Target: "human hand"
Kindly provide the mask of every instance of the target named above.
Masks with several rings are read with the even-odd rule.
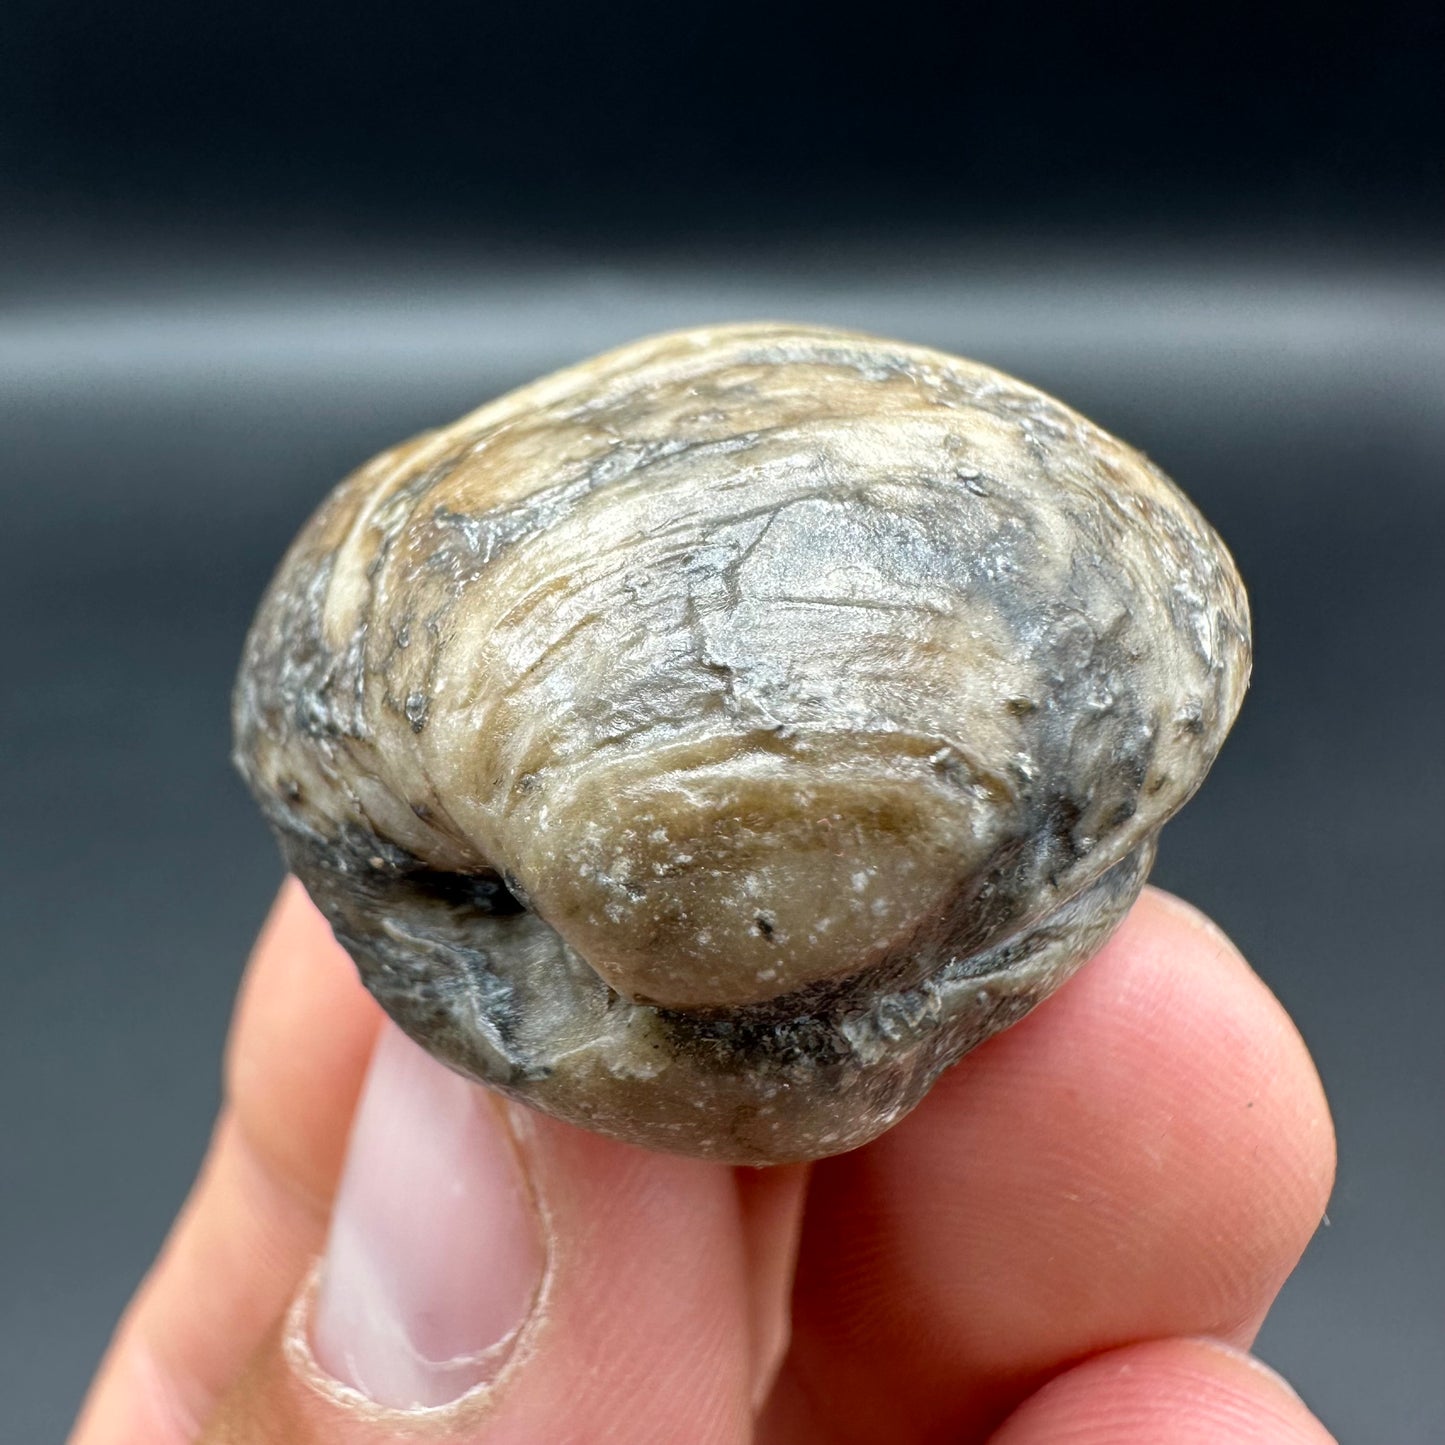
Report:
[[[180,1445],[185,1442],[381,1445],[424,1439],[435,1445],[916,1445],[990,1440],[995,1445],[1318,1445],[1331,1437],[1284,1384],[1244,1353],[1320,1218],[1332,1183],[1334,1145],[1327,1107],[1304,1045],[1281,1008],[1221,934],[1191,908],[1151,889],[1098,957],[1044,1006],[950,1070],[912,1116],[866,1148],[812,1166],[753,1171],[645,1152],[497,1102],[433,1062],[384,1020],[298,885],[284,888],[250,963],[228,1046],[226,1100],[205,1165],[160,1257],[123,1318],[70,1445]]]

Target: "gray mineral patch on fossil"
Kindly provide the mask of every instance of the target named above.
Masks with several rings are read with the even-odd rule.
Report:
[[[411,1036],[454,1068],[569,1121],[652,1147],[753,1164],[821,1157],[868,1141],[912,1109],[947,1065],[1031,1009],[1101,945],[1144,885],[1159,828],[1199,786],[1238,710],[1249,674],[1248,603],[1226,549],[1188,500],[1146,459],[1046,394],[979,364],[910,345],[825,329],[763,324],[702,329],[646,340],[547,378],[381,455],[340,484],[301,532],[265,596],[248,639],[235,697],[237,760],[285,853],[382,1005]]]

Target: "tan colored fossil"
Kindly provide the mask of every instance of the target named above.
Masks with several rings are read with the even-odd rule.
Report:
[[[413,1037],[454,1067],[566,1119],[649,1146],[753,1164],[822,1156],[866,1142],[916,1105],[942,1068],[1034,1006],[1102,943],[1144,884],[1159,827],[1199,786],[1239,708],[1250,668],[1247,599],[1225,548],[1186,498],[1143,457],[1045,394],[979,364],[901,343],[817,328],[761,324],[702,329],[647,340],[547,378],[376,458],[331,494],[288,553],[251,630],[236,694],[237,759],[286,853],[382,1004]]]

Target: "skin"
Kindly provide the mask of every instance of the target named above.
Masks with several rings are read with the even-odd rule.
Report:
[[[381,1014],[299,887],[286,886],[253,953],[230,1036],[226,1101],[206,1163],[163,1251],[122,1321],[71,1438],[71,1445],[205,1441],[356,1445],[627,1441],[629,1445],[834,1445],[993,1441],[1000,1445],[1219,1445],[1223,1442],[1317,1445],[1332,1437],[1285,1385],[1244,1353],[1322,1216],[1333,1178],[1334,1144],[1326,1101],[1302,1040],[1277,1002],[1220,932],[1186,904],[1150,889],[1097,958],[1030,1017],[967,1056],[908,1119],[869,1146],[819,1164],[758,1171],[651,1153],[538,1116],[532,1146],[552,1204],[559,1322],[502,1385],[437,1414],[426,1429],[362,1415],[300,1384],[280,1352],[281,1322],[322,1244],[349,1124]]]

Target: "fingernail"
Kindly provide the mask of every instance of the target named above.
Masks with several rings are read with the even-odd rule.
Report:
[[[413,1408],[447,1404],[493,1376],[538,1292],[544,1261],[541,1225],[500,1107],[484,1090],[447,1070],[388,1022],[379,1036],[353,1127],[324,1255],[310,1333],[315,1361],[329,1375],[384,1407]]]

